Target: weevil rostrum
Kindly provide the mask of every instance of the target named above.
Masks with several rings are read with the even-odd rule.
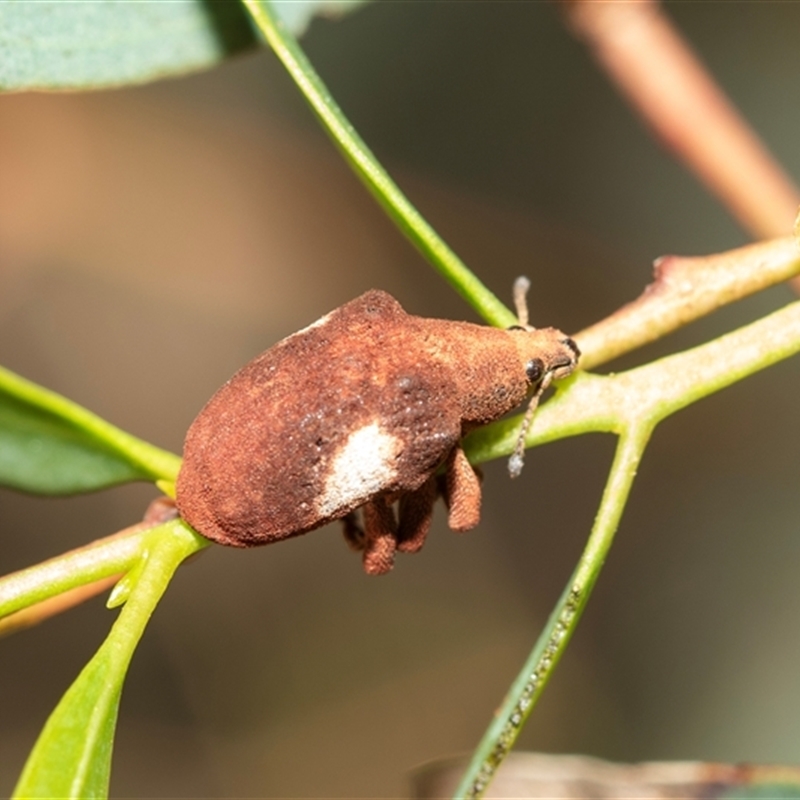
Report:
[[[178,512],[196,531],[221,544],[243,547],[262,545],[305,533],[341,518],[348,544],[361,551],[367,574],[383,574],[392,569],[395,552],[415,552],[422,548],[430,526],[435,499],[441,494],[447,506],[449,527],[458,532],[471,529],[479,523],[481,495],[479,478],[459,444],[465,433],[504,415],[531,397],[516,451],[508,465],[513,477],[521,471],[524,435],[540,396],[553,379],[568,376],[577,366],[579,351],[573,340],[554,328],[535,329],[527,324],[526,278],[514,285],[519,324],[505,330],[463,322],[423,318],[408,314],[395,299],[383,291],[371,290],[271,347],[235,374],[209,401],[188,429],[177,487]]]

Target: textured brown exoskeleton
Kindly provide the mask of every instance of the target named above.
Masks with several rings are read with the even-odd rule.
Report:
[[[527,281],[514,290],[521,324],[505,330],[461,322],[421,318],[407,314],[397,301],[383,291],[369,291],[272,347],[245,366],[214,395],[189,428],[184,449],[184,462],[177,481],[177,504],[182,517],[201,534],[223,544],[245,547],[266,544],[313,530],[333,520],[344,519],[347,540],[363,553],[364,569],[371,575],[390,571],[396,550],[414,553],[422,547],[429,528],[435,499],[442,492],[449,509],[449,526],[459,532],[478,525],[481,494],[479,482],[459,443],[469,430],[503,416],[534,393],[516,452],[508,466],[514,476],[522,467],[523,437],[539,396],[554,378],[564,377],[574,370],[579,354],[575,343],[555,328],[536,330],[528,326],[524,300]],[[361,525],[353,512],[362,508]],[[392,504],[400,500],[397,518]]]

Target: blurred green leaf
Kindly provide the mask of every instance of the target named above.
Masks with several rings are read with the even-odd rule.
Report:
[[[0,90],[63,89],[93,89],[145,82],[211,67],[230,56],[258,45],[246,12],[237,0],[180,0],[176,2],[93,0],[86,2],[67,2],[63,0],[3,0],[0,4]],[[290,29],[299,35],[316,12],[335,16],[357,5],[364,0],[316,0],[296,2],[277,3],[279,14]]]
[[[720,800],[800,800],[800,783],[790,783],[752,783],[730,789],[726,787],[718,796]]]
[[[107,797],[115,726],[123,683],[130,661],[147,623],[178,565],[189,555],[207,546],[209,542],[193,532],[179,519],[149,530],[141,559],[129,574],[132,585],[128,600],[104,643],[65,694],[47,721],[25,766],[14,793],[14,798],[70,798],[84,800]]]
[[[0,485],[35,493],[48,494],[67,494],[90,491],[133,480],[161,480],[174,481],[180,464],[178,457],[125,433],[78,405],[0,367]]]
[[[57,417],[2,393],[0,397],[0,484],[13,488],[44,494],[60,494],[87,491],[147,477],[140,469],[110,451],[95,439]]]
[[[246,16],[238,2],[229,0],[184,0],[180,2],[116,2],[112,0],[73,3],[62,0],[7,0],[0,4],[0,88],[4,90],[97,88],[141,82],[209,67],[230,55],[256,44]]]

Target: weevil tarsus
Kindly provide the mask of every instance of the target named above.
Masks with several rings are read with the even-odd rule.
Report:
[[[363,505],[363,514],[365,538],[365,545],[362,558],[365,572],[370,575],[378,575],[387,573],[392,569],[394,562],[394,557],[397,546],[397,524],[391,504],[385,497],[379,496]]]

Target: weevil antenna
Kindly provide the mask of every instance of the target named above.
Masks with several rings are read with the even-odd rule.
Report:
[[[524,464],[525,440],[541,397],[552,381],[552,377],[551,373],[547,373],[539,386],[536,390],[531,399],[525,413],[513,453],[509,459],[508,466],[509,473],[511,478],[519,477],[523,468]]]
[[[513,299],[520,327],[529,327],[529,313],[527,301],[527,296],[530,286],[530,280],[524,276],[520,276],[515,281],[513,287]]]

